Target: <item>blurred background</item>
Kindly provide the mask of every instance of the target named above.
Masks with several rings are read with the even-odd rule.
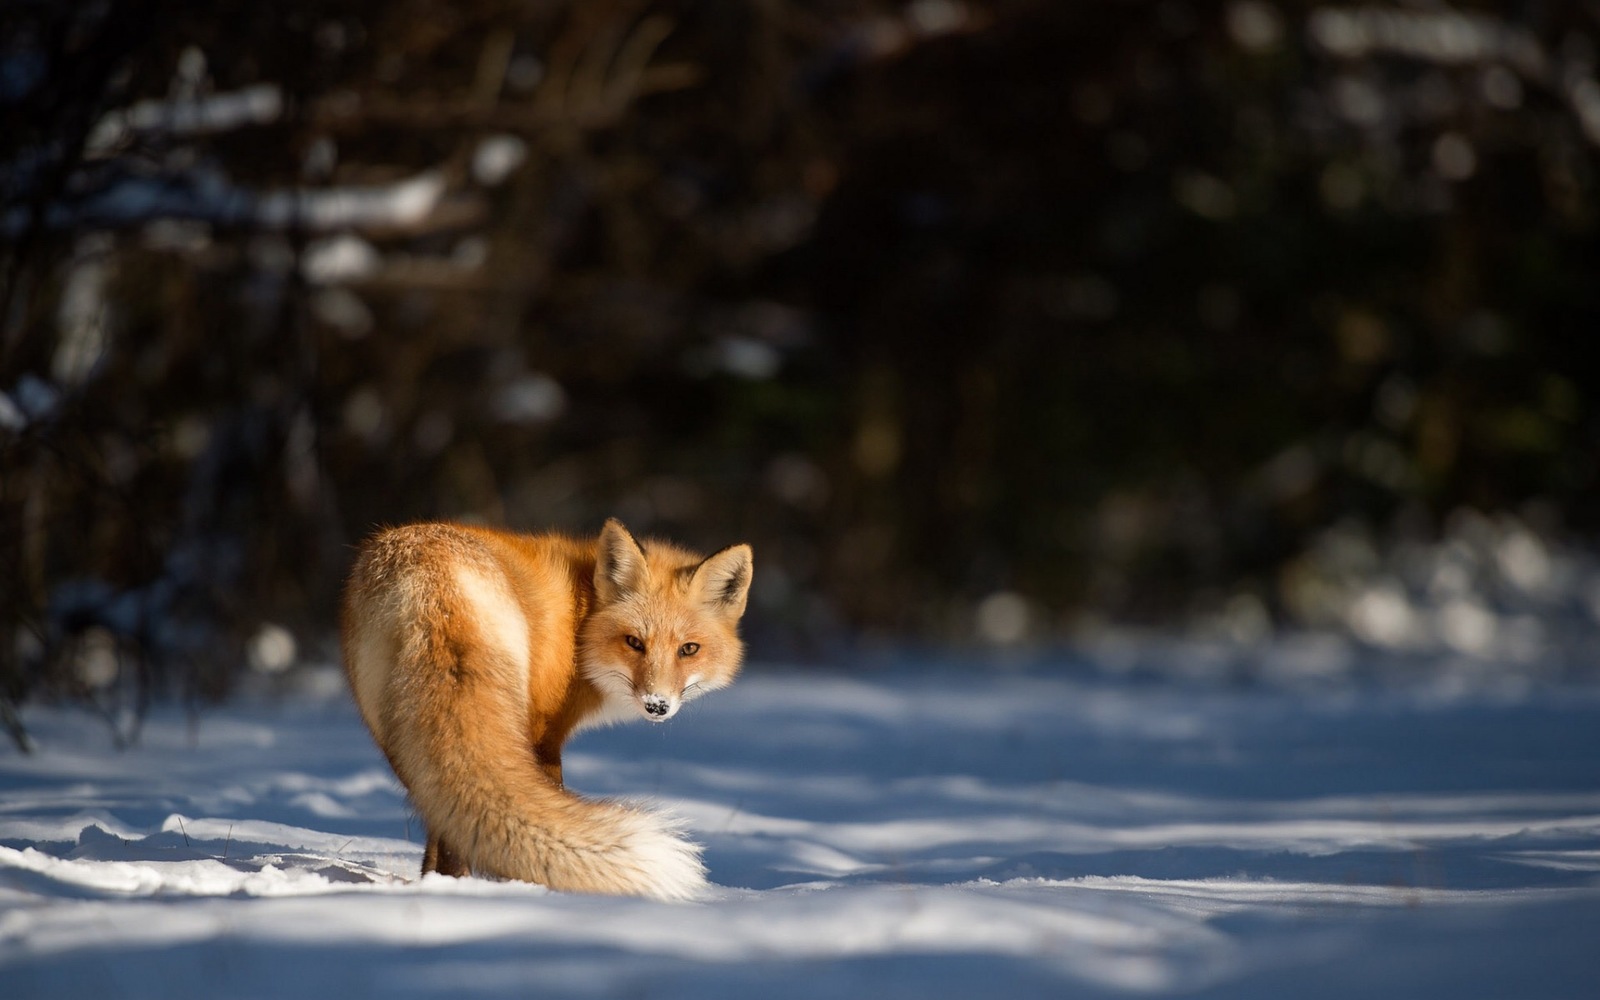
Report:
[[[150,697],[219,698],[237,681],[332,657],[336,598],[355,543],[375,526],[431,516],[591,533],[606,516],[701,547],[751,541],[759,567],[746,630],[756,659],[835,664],[883,648],[1026,656],[1026,650],[1113,649],[1129,629],[1157,627],[1214,650],[1224,676],[1274,642],[1303,673],[1441,655],[1493,670],[1580,672],[1600,631],[1600,565],[1588,554],[1598,506],[1600,263],[1595,199],[1600,145],[1600,4],[1392,2],[705,2],[161,2],[7,3],[0,18],[0,714],[20,739],[15,707],[30,697],[76,697],[134,723]]]

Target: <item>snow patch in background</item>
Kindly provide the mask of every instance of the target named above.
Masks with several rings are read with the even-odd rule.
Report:
[[[1138,674],[1198,680],[1324,686],[1357,682],[1439,690],[1521,692],[1538,685],[1600,682],[1600,553],[1589,546],[1562,541],[1534,527],[1534,519],[1461,510],[1449,516],[1436,538],[1399,529],[1384,534],[1352,520],[1328,528],[1280,572],[1281,605],[1272,610],[1252,591],[1233,592],[1179,631],[1131,628],[1089,618],[1074,628],[1073,647],[1081,661],[1115,676]]]

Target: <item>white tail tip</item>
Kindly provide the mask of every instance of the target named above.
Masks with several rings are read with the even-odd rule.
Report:
[[[658,813],[636,812],[637,826],[627,834],[625,841],[629,864],[639,876],[637,891],[645,897],[666,901],[690,901],[699,897],[708,886],[700,846],[680,836],[681,822],[671,816]]]

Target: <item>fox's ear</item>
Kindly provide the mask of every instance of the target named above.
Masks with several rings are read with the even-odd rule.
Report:
[[[643,582],[645,570],[645,558],[642,550],[634,538],[619,520],[612,518],[606,521],[598,539],[594,585],[600,602],[609,602],[637,589]]]
[[[724,549],[705,559],[694,571],[690,585],[690,595],[735,619],[745,611],[753,568],[753,552],[748,544],[739,544]]]

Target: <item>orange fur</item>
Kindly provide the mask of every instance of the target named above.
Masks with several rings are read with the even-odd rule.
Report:
[[[474,874],[539,882],[559,890],[686,898],[705,884],[698,848],[679,837],[670,821],[635,807],[581,799],[562,788],[561,749],[575,730],[628,717],[670,718],[684,701],[732,681],[743,657],[736,627],[746,603],[753,559],[748,545],[731,546],[706,559],[664,542],[639,543],[614,519],[591,541],[552,534],[528,535],[453,524],[427,523],[378,532],[363,545],[345,591],[341,619],[345,670],[364,720],[407,790],[428,831],[423,873]]]

